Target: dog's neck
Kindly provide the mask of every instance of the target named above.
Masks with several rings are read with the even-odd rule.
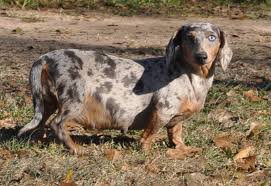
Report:
[[[205,100],[207,93],[209,89],[212,85],[214,76],[215,65],[215,61],[209,69],[204,69],[208,72],[201,72],[195,71],[195,70],[189,63],[181,61],[174,61],[174,63],[170,64],[168,67],[168,73],[170,77],[170,79],[174,79],[186,74],[194,90],[195,95],[199,101],[203,103]]]

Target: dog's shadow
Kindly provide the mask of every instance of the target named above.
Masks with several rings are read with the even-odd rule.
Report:
[[[6,142],[11,141],[15,139],[19,141],[26,141],[34,144],[35,143],[37,142],[42,143],[43,146],[48,146],[52,143],[54,143],[61,144],[61,143],[51,129],[47,128],[42,132],[42,136],[47,136],[45,137],[41,137],[40,131],[35,131],[29,132],[23,136],[21,137],[17,137],[18,132],[21,128],[21,126],[17,126],[13,128],[0,128],[0,141],[3,145]],[[128,148],[133,147],[138,143],[138,140],[132,137],[127,136],[122,134],[115,136],[116,135],[100,134],[85,135],[77,134],[71,134],[72,139],[77,143],[81,145],[85,144],[86,145],[94,144],[97,145],[109,143],[120,146],[124,148]]]

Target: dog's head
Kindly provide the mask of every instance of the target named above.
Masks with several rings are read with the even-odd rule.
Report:
[[[166,50],[166,61],[168,65],[173,62],[180,60],[183,63],[188,63],[195,71],[200,72],[204,74],[209,71],[215,61],[219,61],[224,71],[225,71],[232,57],[232,51],[229,47],[228,43],[226,39],[226,35],[221,29],[216,26],[209,23],[193,23],[191,24],[187,24],[181,27],[174,35],[170,40]]]

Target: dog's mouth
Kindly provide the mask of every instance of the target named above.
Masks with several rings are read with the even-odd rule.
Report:
[[[200,65],[204,65],[208,64],[208,60],[206,59],[204,59],[200,58],[202,59],[197,59],[197,63]]]

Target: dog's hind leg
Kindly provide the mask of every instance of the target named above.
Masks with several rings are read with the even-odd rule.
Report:
[[[82,155],[86,153],[86,150],[82,147],[74,142],[70,136],[67,131],[67,124],[71,124],[72,125],[78,122],[75,122],[75,120],[68,118],[70,117],[69,114],[65,114],[65,111],[61,113],[58,113],[56,117],[53,119],[51,124],[50,125],[51,127],[54,131],[60,141],[70,149],[70,152],[78,155]]]

